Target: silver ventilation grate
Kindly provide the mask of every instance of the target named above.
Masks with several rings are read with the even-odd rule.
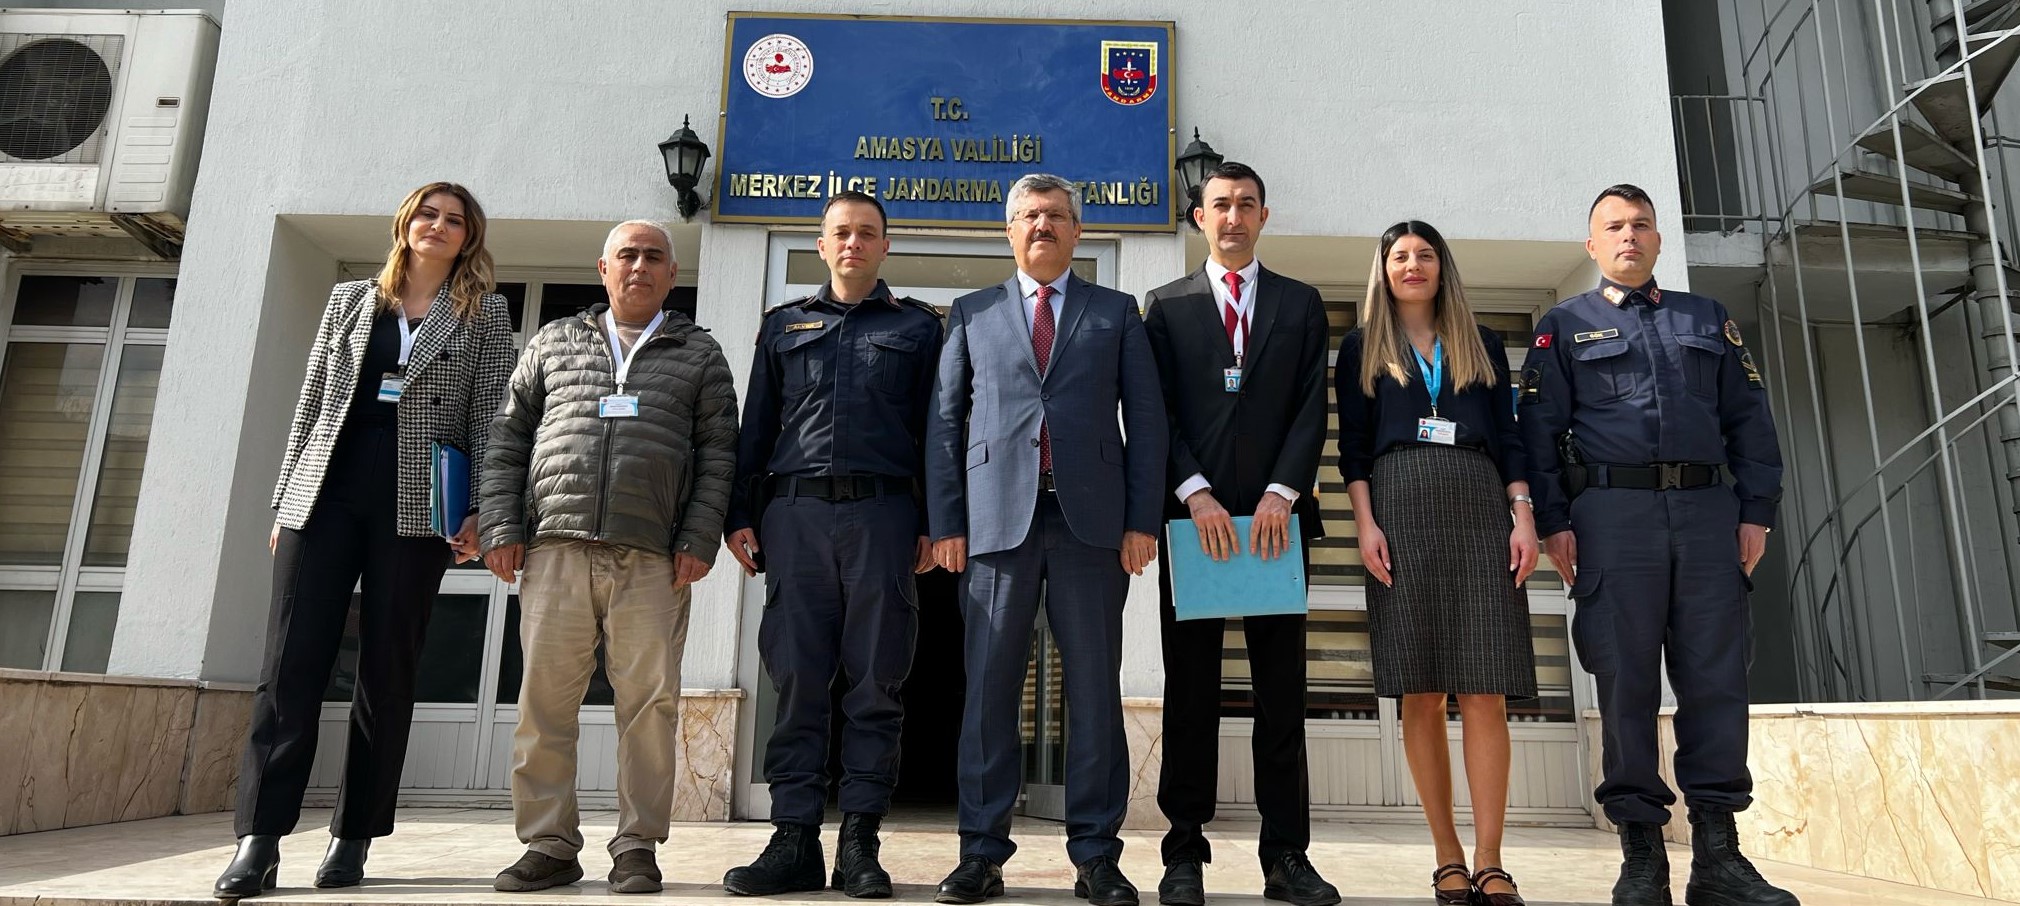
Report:
[[[72,164],[97,164],[101,159],[106,120],[110,111],[125,37],[119,35],[0,34],[0,160]]]

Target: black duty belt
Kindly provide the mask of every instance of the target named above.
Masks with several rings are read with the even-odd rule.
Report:
[[[1041,492],[1056,492],[1056,484],[1054,474],[1049,472],[1040,473],[1038,487]]]
[[[912,479],[875,476],[857,476],[811,477],[781,476],[775,480],[777,497],[811,497],[837,502],[843,502],[889,495],[909,495],[913,492]]]
[[[1653,463],[1646,465],[1588,464],[1588,488],[1603,488],[1653,490],[1659,491],[1675,489],[1687,490],[1712,486],[1721,482],[1721,466],[1685,463]]]

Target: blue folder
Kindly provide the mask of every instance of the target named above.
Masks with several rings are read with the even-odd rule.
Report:
[[[1181,620],[1283,614],[1305,614],[1309,609],[1303,561],[1303,543],[1296,514],[1289,521],[1290,548],[1268,561],[1246,550],[1251,517],[1232,518],[1239,548],[1227,561],[1215,561],[1201,550],[1197,526],[1190,520],[1171,520],[1166,527],[1175,616]]]
[[[468,455],[457,446],[436,441],[431,444],[430,461],[430,522],[432,530],[445,539],[453,537],[460,529],[469,512],[470,500],[470,463]]]

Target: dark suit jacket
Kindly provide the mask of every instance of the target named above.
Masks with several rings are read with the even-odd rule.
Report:
[[[1167,439],[1165,413],[1159,398],[1158,375],[1134,298],[1069,276],[1048,371],[1040,379],[1023,308],[1021,288],[1014,276],[1006,283],[959,297],[950,310],[925,445],[930,532],[935,540],[966,534],[969,556],[1016,548],[1027,536],[1036,504],[1041,420],[1049,425],[1058,498],[1071,530],[1083,544],[1119,550],[1125,529],[1158,536]]]
[[[1281,484],[1300,492],[1294,508],[1306,539],[1323,536],[1315,485],[1326,431],[1327,320],[1320,294],[1310,286],[1262,268],[1258,276],[1242,389],[1235,394],[1224,390],[1223,369],[1234,366],[1234,351],[1204,268],[1148,293],[1146,326],[1160,373],[1172,435],[1164,498],[1168,518],[1189,518],[1189,509],[1172,494],[1192,475],[1204,474],[1215,497],[1232,515],[1252,515],[1269,483]]]

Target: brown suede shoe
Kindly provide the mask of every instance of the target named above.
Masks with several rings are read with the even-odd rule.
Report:
[[[613,893],[654,893],[663,890],[662,875],[657,865],[652,851],[644,849],[631,849],[617,855],[608,876],[609,888]]]

